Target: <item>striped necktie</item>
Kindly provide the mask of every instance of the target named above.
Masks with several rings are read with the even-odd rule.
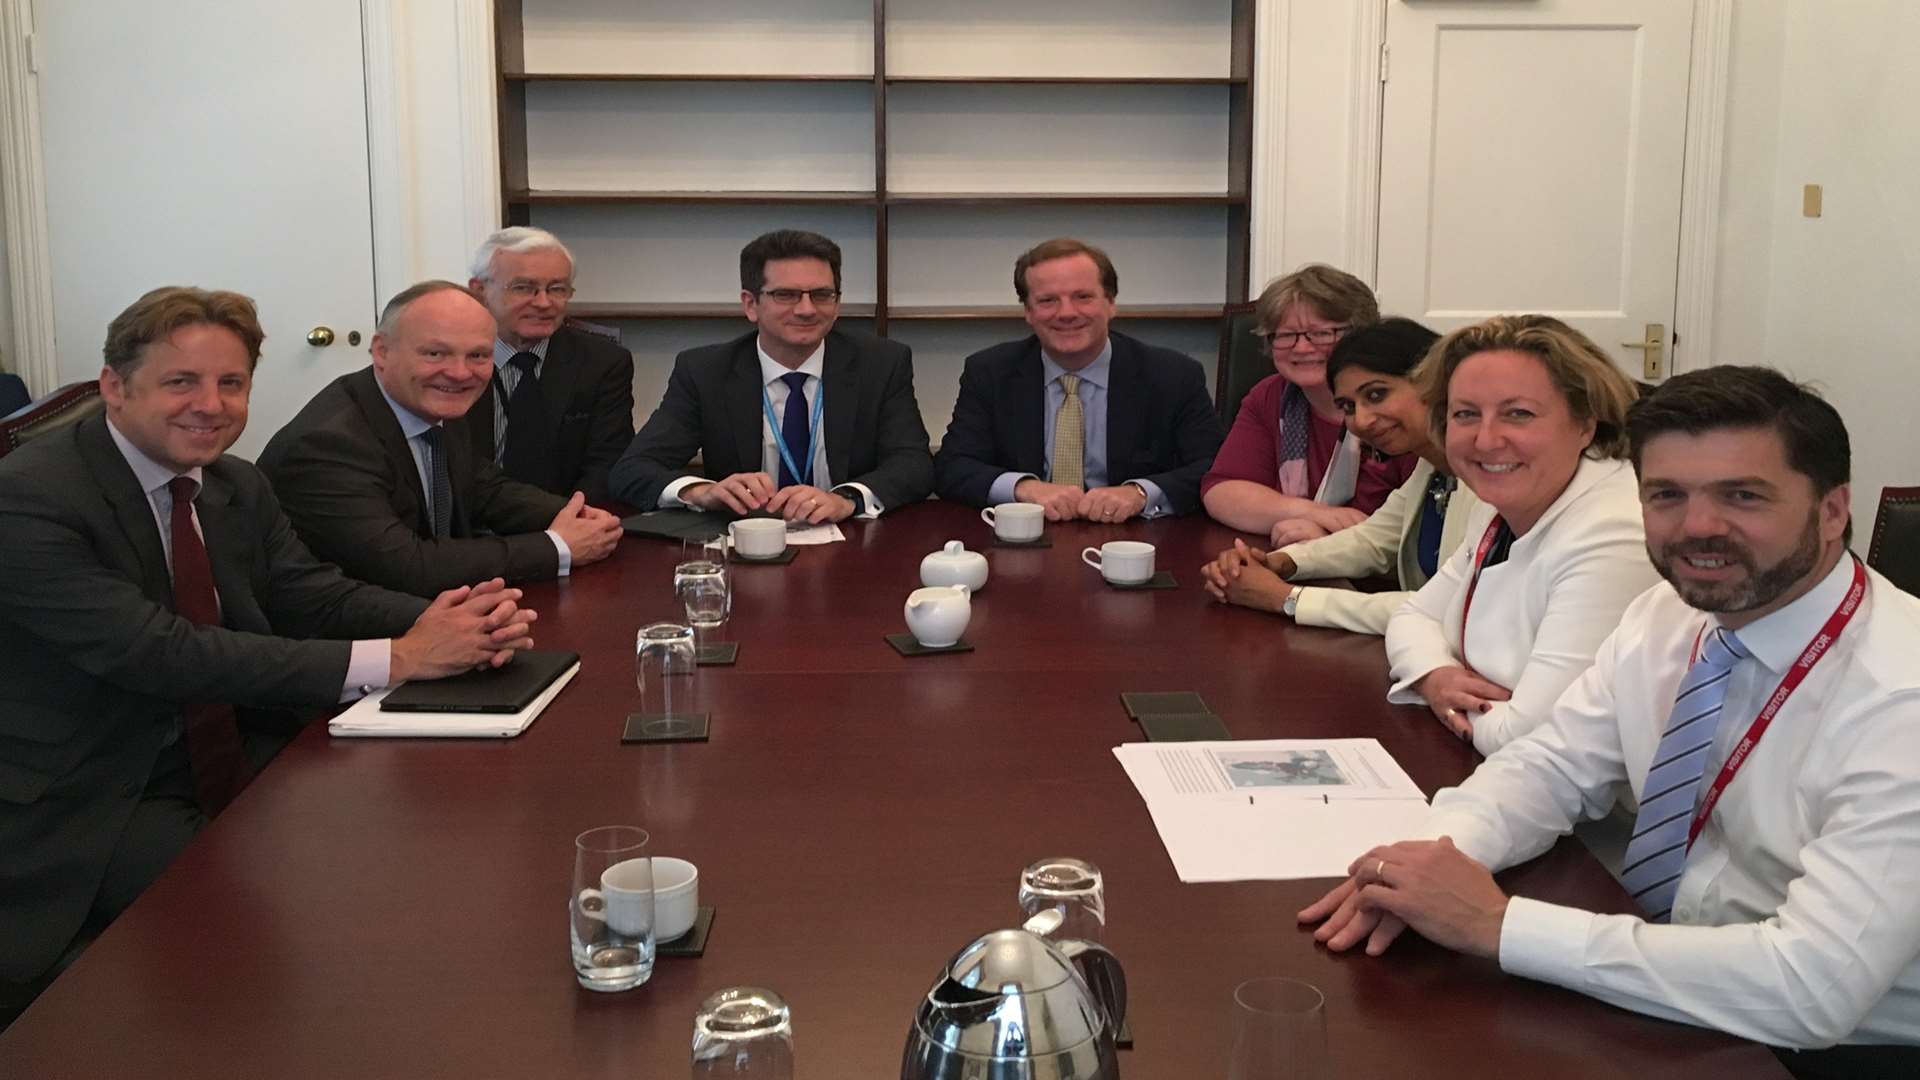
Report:
[[[1667,727],[1657,748],[1645,783],[1632,837],[1625,853],[1622,881],[1653,922],[1668,921],[1689,850],[1689,835],[1711,746],[1715,740],[1734,663],[1751,655],[1732,632],[1718,628],[1704,638],[1700,655],[1683,679]]]
[[[429,499],[434,539],[444,539],[451,535],[452,496],[449,470],[442,427],[436,425],[427,429],[421,436],[428,450]]]
[[[1062,374],[1058,380],[1064,392],[1063,400],[1056,415],[1051,466],[1049,479],[1052,483],[1075,487],[1084,487],[1084,419],[1082,405],[1077,395],[1080,378],[1072,374]]]

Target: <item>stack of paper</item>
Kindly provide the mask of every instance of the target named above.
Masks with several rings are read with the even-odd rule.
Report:
[[[1147,743],[1118,746],[1113,751],[1142,795],[1180,879],[1187,882],[1296,879],[1346,876],[1348,864],[1371,848],[1415,836],[1427,813],[1426,798],[1375,739]]]
[[[345,737],[438,737],[461,738],[512,738],[525,730],[578,673],[580,665],[576,662],[558,677],[527,706],[515,713],[405,712],[381,711],[380,702],[390,690],[381,690],[362,698],[329,722],[329,734]]]

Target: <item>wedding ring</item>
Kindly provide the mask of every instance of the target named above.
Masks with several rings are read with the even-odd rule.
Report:
[[[1376,879],[1384,883],[1384,871],[1385,865],[1384,860],[1378,860],[1376,868]]]

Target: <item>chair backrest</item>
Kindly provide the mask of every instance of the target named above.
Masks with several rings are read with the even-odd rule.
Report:
[[[1881,493],[1873,527],[1867,563],[1902,590],[1920,596],[1920,487],[1884,487]]]
[[[1243,397],[1251,387],[1274,372],[1270,351],[1252,332],[1255,326],[1254,303],[1228,305],[1222,320],[1219,363],[1217,368],[1214,398],[1217,411],[1225,424],[1230,428],[1236,417]]]
[[[31,403],[31,396],[24,382],[19,375],[11,373],[0,373],[0,417],[5,417],[26,406]]]
[[[32,439],[77,422],[104,409],[96,379],[65,387],[0,422],[0,458]]]

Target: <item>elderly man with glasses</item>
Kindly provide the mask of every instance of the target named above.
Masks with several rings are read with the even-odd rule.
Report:
[[[910,350],[905,345],[864,334],[835,329],[841,301],[841,251],[833,241],[811,232],[781,229],[753,240],[741,252],[741,305],[754,330],[727,342],[688,350],[677,357],[663,399],[611,471],[613,495],[643,508],[685,507],[738,514],[766,511],[792,521],[818,523],[870,517],[925,498],[934,484],[929,442],[914,393]],[[705,475],[692,474],[687,466],[697,452],[704,462]]]

